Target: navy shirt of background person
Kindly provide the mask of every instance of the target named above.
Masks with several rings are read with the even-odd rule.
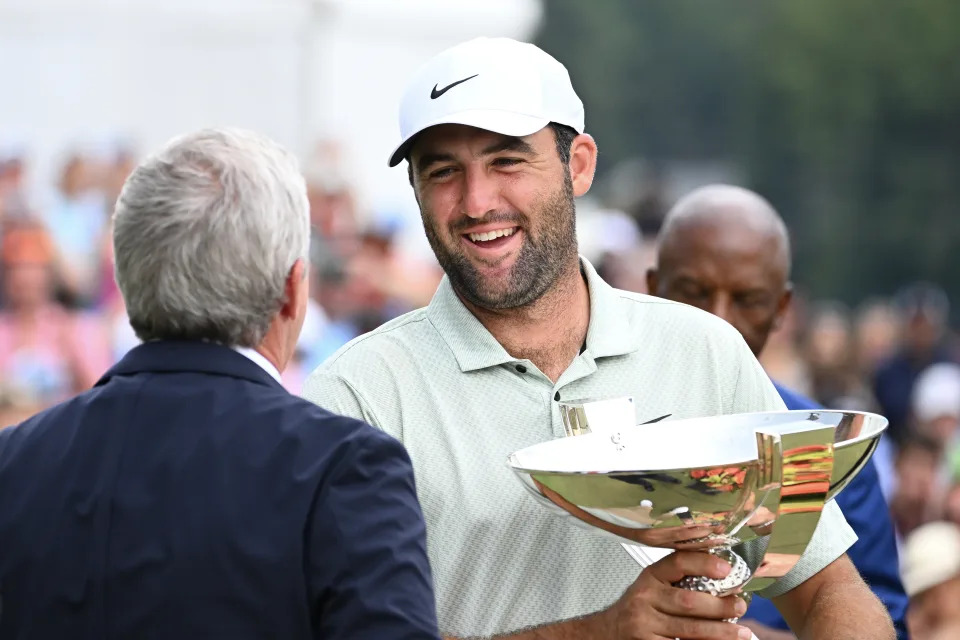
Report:
[[[880,490],[875,465],[870,461],[863,469],[836,498],[848,522],[860,538],[848,551],[849,557],[862,572],[869,566],[871,579],[870,588],[883,602],[893,619],[899,640],[906,640],[905,616],[908,600],[899,576],[899,563],[892,523],[887,505]],[[751,618],[769,626],[783,630],[789,630],[781,615],[770,601],[762,598],[754,598],[744,618]],[[775,387],[789,410],[815,410],[824,408],[807,398],[776,383]]]

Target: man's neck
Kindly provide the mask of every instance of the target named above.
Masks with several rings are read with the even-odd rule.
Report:
[[[274,321],[261,343],[255,347],[253,349],[269,362],[279,372],[283,372],[287,365],[289,359],[284,348],[284,340],[280,329]]]
[[[479,307],[465,300],[462,301],[512,357],[529,360],[555,383],[580,351],[585,340],[590,318],[589,289],[577,263],[560,276],[554,286],[536,301],[524,307],[504,310],[490,310]]]

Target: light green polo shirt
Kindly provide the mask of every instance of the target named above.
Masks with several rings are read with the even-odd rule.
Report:
[[[330,410],[364,420],[403,441],[412,459],[419,496],[427,524],[429,556],[433,572],[441,633],[458,637],[485,637],[589,614],[610,606],[639,575],[640,568],[617,543],[578,526],[536,503],[506,465],[508,454],[533,444],[565,436],[556,401],[632,395],[639,423],[668,414],[674,419],[741,412],[785,409],[780,397],[737,331],[724,321],[693,307],[611,288],[583,261],[590,294],[590,319],[585,348],[554,385],[531,361],[512,358],[462,303],[445,277],[429,306],[404,315],[345,345],[306,380],[303,396]],[[830,503],[805,555],[791,573],[762,594],[771,597],[786,592],[841,556],[857,539],[834,503]],[[759,544],[748,544],[744,555],[756,557]]]

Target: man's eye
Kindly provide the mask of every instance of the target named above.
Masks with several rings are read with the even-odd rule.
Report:
[[[499,158],[495,159],[493,163],[494,165],[503,167],[508,166],[514,166],[519,164],[523,162],[523,160],[519,158],[510,158],[506,157],[504,158]]]
[[[707,294],[705,290],[689,287],[681,287],[678,293],[687,299],[696,300],[707,298]]]
[[[444,167],[433,171],[428,174],[428,178],[433,179],[441,179],[450,175],[454,172],[452,167]]]
[[[767,305],[767,301],[764,297],[758,296],[748,296],[739,299],[737,302],[742,308],[751,309],[762,307]]]

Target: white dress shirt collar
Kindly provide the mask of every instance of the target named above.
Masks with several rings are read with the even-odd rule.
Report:
[[[259,366],[278,382],[282,384],[281,374],[274,364],[270,362],[267,358],[254,349],[243,347],[232,347],[235,351],[248,358]]]

